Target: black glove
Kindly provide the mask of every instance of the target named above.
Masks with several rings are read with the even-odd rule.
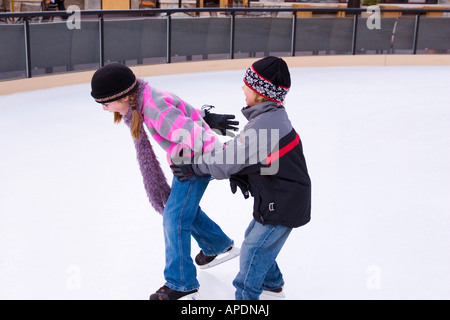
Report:
[[[174,164],[169,167],[171,168],[173,173],[177,178],[180,182],[184,181],[194,176],[197,176],[194,171],[193,166],[192,164],[182,164],[178,165]]]
[[[230,179],[230,185],[232,193],[235,194],[237,190],[237,187],[239,187],[245,199],[249,198],[251,192],[251,188],[248,181],[248,176],[236,175],[231,175],[229,181]]]
[[[211,113],[209,110],[215,107],[214,106],[208,105],[204,105],[201,109],[205,111],[204,121],[210,126],[210,128],[219,130],[223,136],[227,135],[234,138],[234,134],[227,130],[239,131],[238,126],[240,121],[233,121],[230,119],[235,119],[235,115],[226,115]]]

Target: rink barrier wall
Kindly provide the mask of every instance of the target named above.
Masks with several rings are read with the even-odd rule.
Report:
[[[79,16],[63,12],[34,12],[0,13],[0,79],[9,80],[73,71],[94,70],[110,62],[120,62],[127,65],[169,64],[174,62],[245,58],[271,55],[284,56],[396,54],[450,54],[450,7],[445,9],[381,9],[378,17],[373,15],[365,8],[356,9],[338,8],[331,9],[317,8],[211,8],[79,11]],[[312,18],[302,18],[297,15],[311,12]],[[61,21],[61,16],[68,17],[67,21]]]
[[[445,55],[435,54],[433,55],[365,55],[343,56],[313,56],[291,57],[283,57],[291,68],[307,67],[360,66],[446,66],[450,65],[450,55]],[[142,77],[188,73],[207,72],[234,70],[244,70],[250,66],[257,58],[248,58],[246,59],[222,60],[209,60],[190,62],[181,62],[168,64],[148,65],[134,66],[130,67],[138,77]],[[95,70],[90,71],[64,73],[16,80],[11,80],[0,82],[0,95],[10,94],[20,92],[35,90],[39,90],[61,86],[89,83]]]

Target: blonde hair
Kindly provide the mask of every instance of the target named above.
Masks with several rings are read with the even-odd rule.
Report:
[[[271,100],[255,92],[256,96],[255,97],[255,102],[259,104],[267,101],[269,101]]]
[[[129,95],[128,94],[130,107],[132,108],[132,121],[131,132],[134,139],[138,141],[140,138],[140,129],[142,122],[142,118],[140,113],[137,109],[137,91],[135,91]],[[119,123],[120,123],[123,117],[120,113],[116,112],[114,112],[114,123],[118,124]]]

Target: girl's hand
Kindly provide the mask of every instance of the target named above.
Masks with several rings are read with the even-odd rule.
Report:
[[[239,130],[237,126],[239,125],[239,121],[234,121],[231,119],[235,119],[235,115],[223,114],[216,114],[209,111],[211,109],[215,106],[205,105],[201,108],[203,109],[205,114],[204,118],[205,122],[209,125],[211,129],[215,129],[219,131],[223,136],[227,135],[234,138],[234,134],[230,131],[226,130],[238,131]]]

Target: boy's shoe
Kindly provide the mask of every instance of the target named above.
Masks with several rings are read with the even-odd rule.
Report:
[[[214,256],[206,256],[201,249],[200,253],[196,256],[195,261],[197,265],[198,265],[200,269],[205,269],[213,267],[227,261],[239,256],[240,252],[240,249],[234,246],[229,247],[224,253]]]
[[[284,292],[283,291],[283,287],[280,287],[280,288],[269,290],[263,290],[263,292],[261,293],[268,295],[279,298],[285,298],[286,296]]]
[[[198,289],[188,292],[183,292],[174,290],[164,285],[163,287],[162,287],[153,294],[150,296],[150,300],[198,300],[199,296]]]

